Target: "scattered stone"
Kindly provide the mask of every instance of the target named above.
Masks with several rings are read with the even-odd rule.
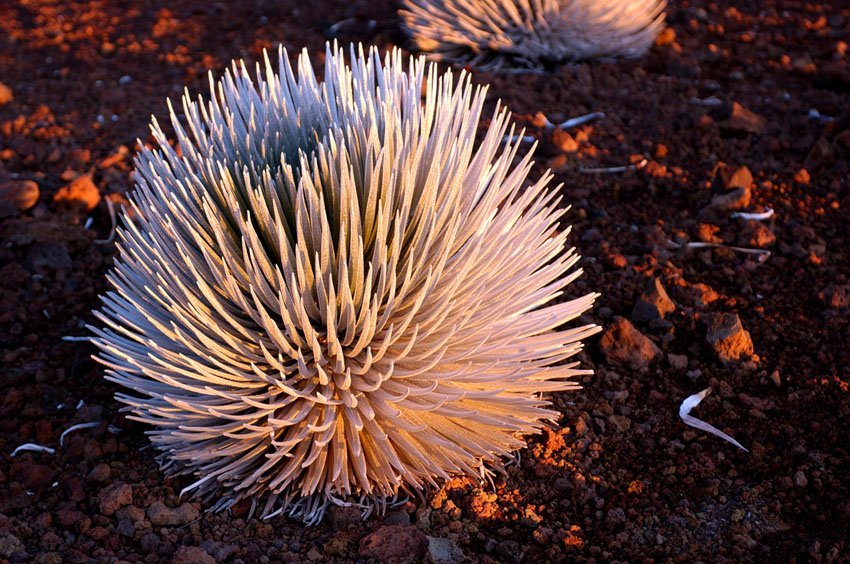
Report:
[[[411,524],[410,514],[406,511],[402,509],[398,509],[400,510],[391,511],[386,514],[383,520],[383,524],[388,525],[400,525],[407,526]]]
[[[559,150],[565,153],[571,153],[576,152],[579,148],[579,144],[570,133],[559,128],[556,128],[552,135],[552,142]]]
[[[70,270],[73,265],[69,252],[65,244],[61,242],[46,242],[42,243],[36,243],[30,246],[23,263],[25,268],[30,272],[35,274],[45,269],[62,270]]]
[[[676,34],[675,30],[671,27],[665,27],[662,31],[656,38],[655,45],[659,46],[663,46],[671,44],[676,41]]]
[[[705,208],[706,210],[725,211],[736,211],[747,207],[750,203],[752,194],[750,187],[739,188],[720,194],[713,196],[709,203]]]
[[[410,563],[420,561],[427,552],[429,545],[428,537],[415,527],[407,526],[390,525],[381,527],[365,536],[361,539],[358,553],[360,557],[373,559],[383,562],[393,559],[398,562]]]
[[[25,547],[18,537],[9,532],[0,532],[0,555],[4,558],[9,558],[18,553],[21,553],[25,551]]]
[[[632,319],[638,323],[647,323],[656,319],[663,319],[668,313],[672,313],[677,308],[668,295],[658,278],[653,278],[649,283],[646,289],[641,294],[632,311]]]
[[[105,463],[97,463],[87,475],[87,479],[95,482],[102,483],[108,481],[111,475],[111,469],[109,465]]]
[[[636,370],[643,371],[662,354],[660,349],[651,340],[636,329],[627,319],[620,317],[615,317],[612,324],[607,329],[599,341],[599,346],[608,361],[625,365]]]
[[[35,206],[40,195],[38,184],[30,180],[14,180],[0,183],[0,218],[11,217],[20,212],[26,211]]]
[[[181,526],[189,524],[199,518],[200,514],[198,510],[191,503],[185,503],[176,508],[170,508],[160,501],[156,501],[149,506],[146,512],[148,519],[152,525],[159,527],[166,526]]]
[[[614,429],[616,431],[621,433],[627,431],[631,426],[631,420],[624,416],[615,414],[608,417],[608,422]]]
[[[176,552],[172,560],[172,564],[216,564],[216,560],[199,547],[193,546],[181,546]]]
[[[132,493],[132,487],[124,482],[116,482],[105,489],[101,492],[98,498],[100,513],[107,516],[111,516],[121,507],[131,504],[133,500]]]
[[[1,82],[0,83],[0,107],[13,101],[14,97],[12,89],[8,86]]]
[[[794,474],[793,479],[795,486],[802,488],[808,486],[808,480],[806,474],[801,470]]]
[[[731,130],[748,132],[758,134],[762,134],[766,132],[767,126],[767,120],[763,117],[749,110],[737,102],[733,102],[731,112],[728,118],[723,125]]]
[[[765,225],[761,222],[752,220],[747,220],[743,225],[738,235],[738,244],[745,247],[762,248],[770,247],[776,243],[776,237],[772,231]]]
[[[841,309],[850,306],[850,284],[844,284],[842,285],[830,285],[818,294],[819,299],[828,307],[834,309]]]
[[[100,200],[100,194],[90,175],[81,175],[69,184],[59,189],[53,198],[54,202],[63,207],[83,212],[89,212],[97,206]]]
[[[532,118],[531,123],[532,126],[542,128],[547,127],[549,121],[544,113],[538,111]]]
[[[216,562],[224,562],[233,554],[239,550],[239,546],[210,540],[206,540],[200,543],[200,548],[213,557]]]
[[[428,537],[428,553],[435,564],[458,564],[464,560],[463,552],[458,545],[448,539],[433,537]]]
[[[56,520],[59,524],[61,526],[67,529],[71,529],[86,516],[83,513],[79,511],[67,509],[61,509],[56,512]]]
[[[771,382],[777,387],[781,387],[782,383],[781,376],[779,370],[775,370],[771,373],[770,378]]]
[[[609,529],[614,530],[621,528],[627,521],[625,513],[622,508],[614,508],[607,511],[605,519],[605,524]]]
[[[750,333],[743,328],[740,318],[737,314],[727,313],[723,314],[713,314],[708,317],[708,326],[706,341],[715,351],[722,362],[726,363],[751,357],[754,351]]]
[[[688,357],[684,355],[669,353],[668,356],[668,361],[671,367],[675,370],[680,372],[686,370],[688,365]]]
[[[38,491],[45,489],[54,481],[55,473],[49,466],[33,463],[32,458],[26,457],[25,459],[15,463],[11,467],[11,473],[14,478],[25,486],[27,490]]]
[[[794,176],[794,181],[799,184],[803,185],[807,185],[810,183],[811,179],[810,173],[804,168],[801,168]]]
[[[331,526],[334,530],[343,530],[362,521],[360,511],[357,507],[347,507],[332,505],[328,511],[328,515]]]
[[[116,531],[122,536],[129,538],[133,537],[135,533],[135,526],[131,520],[127,519],[120,519],[116,527]]]
[[[702,283],[696,283],[690,286],[689,291],[693,300],[693,305],[698,308],[703,309],[719,299],[719,294],[712,288],[706,284]]]
[[[115,516],[120,519],[126,519],[135,524],[142,522],[145,518],[145,512],[142,508],[132,505],[128,505],[116,511]]]
[[[751,171],[745,166],[741,166],[735,168],[730,171],[724,168],[721,173],[724,187],[727,190],[742,189],[740,188],[750,189],[752,186],[754,181]]]

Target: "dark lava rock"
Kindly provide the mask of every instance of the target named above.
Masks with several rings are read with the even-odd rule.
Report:
[[[653,278],[636,303],[632,312],[632,320],[638,323],[647,323],[656,319],[663,319],[668,313],[672,313],[677,308],[666,292],[659,279]]]
[[[147,508],[147,516],[152,525],[159,527],[166,526],[179,526],[186,525],[197,519],[200,515],[199,511],[191,503],[185,503],[176,508],[170,508],[160,501],[156,501]]]
[[[760,134],[765,133],[767,128],[767,120],[763,117],[749,110],[737,102],[733,102],[732,106],[727,120],[721,123],[722,126],[730,130]]]
[[[416,527],[410,526],[389,525],[381,527],[361,539],[359,549],[359,556],[365,558],[371,558],[381,562],[392,560],[408,563],[417,562],[423,558],[430,545],[427,536]]]
[[[109,516],[113,514],[121,507],[131,504],[133,500],[132,495],[132,487],[126,483],[120,482],[116,482],[105,489],[101,492],[98,498],[99,507],[101,514]]]
[[[70,270],[73,265],[68,249],[64,243],[46,243],[35,243],[29,249],[23,263],[25,268],[32,273],[37,273],[42,270],[47,268],[55,270]]]
[[[634,327],[631,322],[621,317],[615,317],[613,323],[606,329],[599,342],[599,346],[609,362],[625,365],[633,369],[643,371],[662,354],[660,349],[653,342]]]
[[[18,537],[8,532],[2,532],[0,535],[0,557],[9,558],[16,554],[22,553],[25,551],[25,547]]]
[[[428,537],[428,548],[431,561],[435,564],[458,564],[464,560],[464,555],[460,548],[455,543],[449,539],[433,537]]]
[[[361,522],[361,513],[359,509],[355,507],[331,506],[328,511],[328,515],[331,526],[334,530],[342,530],[346,529],[350,526],[355,525]]]
[[[725,363],[751,357],[754,351],[750,333],[743,328],[740,318],[737,314],[725,313],[727,314],[715,314],[708,316],[708,327],[706,340],[716,352],[720,360]]]
[[[216,564],[216,560],[199,547],[191,546],[181,546],[176,552],[172,560],[172,564]]]

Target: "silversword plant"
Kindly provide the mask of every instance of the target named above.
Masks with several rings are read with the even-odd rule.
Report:
[[[503,68],[539,70],[549,64],[605,57],[633,58],[643,55],[652,45],[664,26],[664,10],[667,0],[404,0],[401,16],[418,49],[431,54],[433,59],[472,66],[485,70],[497,70]]]
[[[487,89],[472,87],[468,76],[441,75],[421,58],[403,64],[402,52],[351,51],[349,67],[340,48],[327,47],[323,82],[318,81],[305,51],[293,70],[285,51],[277,53],[278,75],[267,58],[255,79],[238,63],[218,83],[211,78],[209,99],[183,97],[182,116],[172,108],[170,117],[180,148],[172,148],[156,120],[151,128],[158,148],[143,148],[137,159],[136,189],[131,199],[135,213],[120,231],[120,256],[111,272],[94,339],[109,379],[125,389],[116,396],[149,431],[166,473],[195,477],[186,488],[223,510],[244,497],[266,518],[284,511],[314,523],[331,503],[379,506],[403,490],[412,491],[457,475],[479,475],[501,469],[506,456],[524,445],[523,437],[559,417],[540,393],[575,389],[574,377],[588,372],[567,361],[596,326],[561,328],[591,307],[595,294],[565,301],[564,288],[581,273],[559,222],[565,212],[547,174],[526,187],[532,154],[518,155],[519,143],[501,144],[509,128],[507,111],[498,108],[478,144],[475,140]]]

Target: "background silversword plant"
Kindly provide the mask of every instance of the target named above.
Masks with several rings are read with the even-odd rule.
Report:
[[[255,82],[241,63],[212,85],[209,100],[183,98],[183,117],[170,111],[180,151],[173,150],[156,120],[151,128],[159,148],[142,150],[137,159],[137,188],[131,199],[137,215],[120,232],[120,256],[109,276],[112,287],[96,315],[105,327],[92,328],[108,378],[128,390],[116,396],[146,425],[166,472],[196,478],[185,490],[215,500],[213,509],[223,509],[248,496],[264,517],[285,510],[308,521],[319,520],[329,503],[357,503],[368,509],[405,489],[417,489],[455,475],[477,475],[501,468],[503,457],[524,445],[522,437],[559,416],[539,394],[575,388],[572,377],[589,372],[564,363],[597,327],[558,328],[588,310],[596,296],[556,300],[581,271],[571,269],[577,260],[557,225],[564,212],[546,174],[530,187],[523,187],[532,164],[530,153],[517,158],[518,143],[500,144],[508,129],[508,114],[499,108],[480,143],[474,143],[486,91],[416,59],[405,68],[401,52],[351,51],[350,67],[338,48],[327,48],[324,81],[318,82],[305,51],[294,72],[284,51],[278,52],[278,76],[267,59]]]
[[[505,67],[514,68],[539,69],[549,63],[618,56],[629,58],[641,56],[649,49],[664,26],[664,10],[667,0],[405,0],[400,14],[420,51],[431,53],[433,58],[453,63],[468,64],[480,69],[493,70]]]

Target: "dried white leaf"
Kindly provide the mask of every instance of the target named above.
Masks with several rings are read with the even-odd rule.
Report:
[[[647,159],[644,159],[639,162],[634,164],[621,166],[597,168],[578,167],[578,172],[588,174],[603,174],[620,173],[632,170],[639,170],[646,166],[648,163]]]
[[[690,411],[700,403],[710,392],[712,388],[707,388],[696,394],[687,397],[682,403],[679,410],[679,415],[685,424],[709,433],[721,438],[747,452],[749,451],[736,440],[730,436],[711,425],[695,417],[689,415]]]
[[[730,215],[731,218],[738,218],[748,220],[762,221],[771,218],[775,213],[772,208],[767,208],[765,212],[756,213],[754,212],[735,212]]]
[[[44,452],[50,454],[55,454],[55,449],[48,447],[32,443],[26,443],[19,446],[13,450],[10,456],[14,457],[20,452],[27,451],[40,452]]]
[[[60,436],[60,447],[64,447],[64,438],[72,432],[79,430],[95,428],[101,423],[97,422],[88,422],[86,423],[80,423],[72,426],[65,430]]]

